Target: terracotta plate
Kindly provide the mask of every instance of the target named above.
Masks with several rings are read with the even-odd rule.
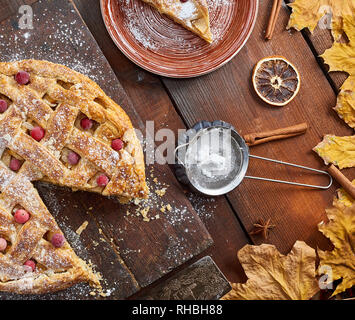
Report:
[[[116,45],[128,58],[141,67],[151,72],[168,77],[182,78],[199,76],[210,72],[220,67],[234,57],[245,44],[253,29],[257,14],[259,0],[207,0],[210,15],[211,27],[214,38],[213,44],[209,44],[174,22],[165,16],[160,15],[158,11],[140,0],[101,0],[101,10],[106,27]]]

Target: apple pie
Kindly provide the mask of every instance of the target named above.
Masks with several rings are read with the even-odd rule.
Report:
[[[142,0],[155,8],[161,13],[166,15],[177,23],[181,24],[185,28],[196,34],[203,39],[212,44],[212,34],[210,28],[209,14],[207,5],[206,0]]]
[[[145,180],[145,168],[142,148],[127,114],[101,90],[97,84],[86,77],[64,66],[45,61],[25,60],[16,62],[0,63],[0,258],[0,291],[7,291],[19,293],[40,293],[56,291],[66,288],[78,282],[88,281],[98,286],[100,280],[85,262],[78,258],[44,204],[32,183],[36,179],[78,190],[85,190],[117,197],[122,200],[147,197],[148,189]]]

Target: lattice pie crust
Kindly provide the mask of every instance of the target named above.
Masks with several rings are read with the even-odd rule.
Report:
[[[88,266],[78,257],[66,241],[61,247],[54,247],[50,240],[52,235],[61,231],[33,186],[32,181],[41,180],[78,190],[86,190],[119,197],[121,200],[148,196],[148,190],[145,180],[145,172],[143,152],[129,118],[126,113],[101,90],[98,85],[86,77],[64,66],[44,61],[27,60],[0,64],[0,99],[7,101],[8,109],[0,115],[0,238],[6,239],[8,244],[6,249],[0,253],[0,291],[7,291],[19,293],[41,293],[61,290],[83,280],[98,284],[98,279]],[[30,214],[30,218],[25,224],[20,224],[14,220],[14,212],[20,208],[25,210]],[[30,76],[29,84],[22,85],[14,79],[18,71],[26,71]],[[37,141],[29,134],[34,127],[41,127],[46,131],[43,139]],[[80,160],[74,165],[66,161],[71,151],[80,156]],[[83,117],[91,119],[93,124],[91,128],[84,130],[80,124]],[[121,139],[123,147],[117,152],[110,146],[113,139]],[[14,158],[23,164],[16,172],[10,169],[10,162]],[[109,180],[105,186],[99,186],[96,179],[102,174]],[[32,273],[24,263],[29,260],[35,261],[36,269]]]

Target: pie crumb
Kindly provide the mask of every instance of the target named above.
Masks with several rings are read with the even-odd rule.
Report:
[[[167,188],[163,188],[159,190],[155,190],[155,193],[159,196],[161,197],[165,195]]]
[[[83,231],[85,230],[88,225],[88,221],[84,221],[80,227],[76,230],[76,234],[78,234],[80,236]]]

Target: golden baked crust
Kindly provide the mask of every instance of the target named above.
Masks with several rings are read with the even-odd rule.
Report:
[[[60,229],[47,209],[32,184],[36,180],[43,180],[77,189],[99,192],[105,195],[114,195],[124,199],[147,196],[148,190],[145,180],[145,170],[142,150],[130,120],[124,111],[116,104],[92,81],[86,77],[61,65],[54,64],[46,61],[25,60],[16,62],[0,63],[0,98],[7,101],[8,109],[0,115],[0,237],[7,240],[8,246],[5,252],[0,252],[0,291],[37,294],[64,289],[78,282],[87,281],[99,285],[98,278],[84,262],[78,258],[67,242],[61,248],[55,248],[48,239],[55,233],[61,233]],[[24,224],[20,224],[15,221],[13,211],[21,207],[30,213],[30,219]],[[28,134],[33,125],[44,127],[46,134],[39,143]],[[30,73],[30,82],[26,85],[19,85],[13,77],[21,70]],[[96,125],[88,131],[83,131],[80,127],[80,119],[85,116],[96,121]],[[70,149],[82,156],[79,163],[72,167],[65,159]],[[24,162],[16,173],[8,168],[12,156]],[[96,182],[97,174],[105,174],[110,180],[106,187],[99,187]],[[119,137],[124,143],[123,149],[115,152],[111,147],[111,140]],[[37,262],[36,272],[29,272],[24,263],[31,258]]]
[[[180,0],[142,0],[157,9],[161,13],[166,15],[187,29],[191,31],[210,43],[213,41],[211,32],[210,27],[208,7],[206,1],[207,0],[190,0],[183,2]]]
[[[10,170],[4,163],[0,161],[0,236],[8,241],[8,246],[5,252],[0,252],[0,290],[22,294],[36,294],[61,290],[66,288],[78,282],[88,281],[99,286],[99,281],[97,277],[85,263],[75,253],[67,242],[60,248],[55,248],[48,240],[49,236],[61,231],[40,198],[36,190],[30,181],[30,177],[38,174],[38,170],[29,164],[25,163],[17,174]],[[19,206],[32,214],[30,220],[23,224],[17,224],[12,214]],[[23,264],[30,259],[35,260],[37,264],[35,272],[29,272]],[[3,122],[1,121],[1,129],[3,129]]]
[[[128,199],[147,196],[148,190],[145,180],[145,170],[143,152],[130,120],[126,113],[100,89],[98,85],[85,76],[64,66],[44,61],[28,60],[0,64],[0,94],[11,100],[17,108],[8,112],[5,116],[8,122],[14,125],[13,130],[7,129],[11,145],[9,149],[36,167],[42,176],[31,180],[45,180],[58,185],[66,186],[76,189],[99,192],[105,195],[112,195]],[[36,123],[47,131],[45,137],[39,144],[27,134],[26,130]],[[76,152],[81,156],[81,160],[75,167],[71,167],[66,163],[62,161],[68,149]],[[21,70],[26,71],[31,75],[30,82],[27,86],[19,86],[14,79],[14,75]],[[85,116],[96,121],[96,126],[88,131],[82,131],[80,127],[80,120]],[[97,187],[96,176],[103,173],[109,177],[110,181],[105,188]],[[121,138],[126,146],[118,152],[114,151],[110,145],[114,138]]]

